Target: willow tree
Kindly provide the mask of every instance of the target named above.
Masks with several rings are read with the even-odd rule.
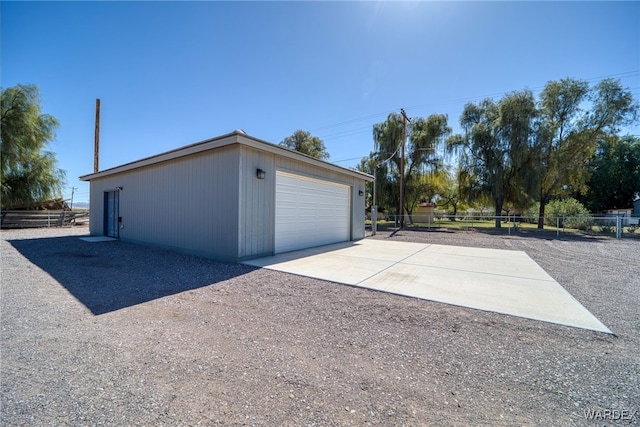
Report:
[[[374,125],[373,135],[378,168],[376,175],[381,181],[378,189],[384,191],[390,205],[395,206],[397,215],[407,213],[411,215],[416,205],[424,195],[424,188],[425,180],[420,176],[441,168],[442,160],[438,154],[438,147],[443,144],[446,137],[452,131],[448,125],[446,115],[436,114],[431,115],[426,118],[414,118],[411,122],[405,122],[401,114],[391,112],[385,122]],[[408,139],[405,148],[403,179],[403,191],[406,196],[403,201],[403,206],[400,206],[401,149],[406,137]]]
[[[455,136],[448,141],[450,147],[459,151],[465,166],[480,182],[485,192],[491,195],[494,205],[496,216],[502,213],[505,200],[509,200],[515,205],[525,206],[529,201],[530,188],[533,182],[533,166],[535,162],[534,139],[535,122],[537,113],[534,97],[530,91],[524,90],[507,95],[497,102],[487,98],[478,104],[470,103],[465,106],[460,122],[466,134]],[[500,218],[496,217],[495,223],[498,229],[501,225]]]
[[[60,197],[65,180],[65,172],[57,167],[57,162],[54,153],[48,150],[49,143],[54,139],[58,122],[53,116],[41,113],[39,91],[36,85],[19,85],[1,91],[0,128],[1,137],[0,150],[0,180],[2,200],[2,208],[11,208],[27,206],[36,202]]]
[[[451,210],[452,214],[450,220],[455,221],[459,209],[465,206],[470,206],[471,202],[476,200],[475,187],[477,181],[470,170],[465,167],[463,163],[459,163],[452,171],[450,167],[437,174],[439,186],[438,185],[437,201],[438,205]]]
[[[374,176],[374,181],[365,183],[366,188],[365,195],[365,202],[366,206],[372,206],[378,202],[377,200],[374,200],[373,195],[378,190],[374,187],[377,183],[375,178],[377,173],[377,159],[375,153],[371,152],[368,157],[363,157],[360,162],[356,167],[356,170],[366,173],[370,175]]]
[[[538,200],[540,204],[538,222],[538,228],[543,229],[546,204],[568,187],[575,194],[584,194],[588,188],[586,184],[590,178],[591,170],[589,166],[596,152],[598,140],[608,140],[607,136],[615,134],[621,125],[629,124],[636,119],[638,109],[629,90],[623,89],[617,80],[605,79],[590,90],[587,81],[572,79],[548,82],[540,95],[539,109],[541,118],[537,144],[539,154],[538,173]],[[590,105],[591,109],[583,110],[585,104]]]

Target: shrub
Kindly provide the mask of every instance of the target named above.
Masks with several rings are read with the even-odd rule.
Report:
[[[533,224],[537,224],[539,216],[539,209],[540,205],[538,201],[524,211],[523,216],[523,221],[529,223]]]
[[[545,224],[555,226],[557,217],[560,217],[559,226],[562,227],[578,229],[583,230],[587,230],[591,229],[592,223],[592,219],[588,210],[579,202],[571,197],[567,199],[559,200],[553,200],[547,204],[545,211]]]

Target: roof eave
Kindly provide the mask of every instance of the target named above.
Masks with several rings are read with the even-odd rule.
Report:
[[[228,134],[206,140],[148,157],[94,173],[83,175],[79,177],[82,181],[87,181],[129,171],[135,169],[206,151],[226,146],[237,143],[297,160],[300,160],[341,173],[344,173],[372,182],[374,177],[365,173],[333,164],[329,162],[312,157],[248,135],[243,132],[235,131]]]

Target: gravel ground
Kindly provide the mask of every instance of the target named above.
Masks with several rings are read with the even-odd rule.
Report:
[[[241,265],[226,264],[123,242],[88,243],[77,240],[87,228],[3,231],[1,235],[1,425],[167,426],[218,425],[305,426],[392,425],[507,426],[640,425],[640,242],[635,240],[499,235],[471,232],[383,232],[372,238],[518,250],[525,251],[617,335],[607,334],[409,298]]]

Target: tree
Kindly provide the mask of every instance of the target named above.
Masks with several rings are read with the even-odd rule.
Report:
[[[316,136],[312,136],[309,132],[301,130],[297,130],[291,135],[278,144],[284,147],[313,157],[322,160],[328,160],[330,156],[322,140]]]
[[[373,200],[373,194],[376,190],[375,191],[374,187],[377,183],[375,179],[376,177],[376,169],[377,169],[375,153],[371,152],[368,157],[363,157],[360,162],[356,167],[356,170],[366,173],[370,175],[374,176],[374,182],[365,182],[366,190],[366,197],[365,201],[366,205],[371,206],[378,202],[377,200]]]
[[[588,189],[582,200],[588,209],[594,212],[599,212],[614,208],[627,208],[633,206],[634,199],[640,192],[640,137],[628,136],[621,138],[617,136],[610,136],[600,142],[593,160],[591,164],[592,174],[587,184]]]
[[[572,79],[548,82],[540,95],[539,109],[541,120],[537,132],[538,168],[538,200],[540,204],[538,219],[538,228],[543,229],[546,205],[569,186],[576,195],[584,194],[591,170],[588,166],[595,153],[598,139],[617,132],[619,126],[631,123],[637,115],[637,108],[629,91],[623,89],[617,81],[610,79],[604,80],[590,90],[586,81]],[[592,104],[591,111],[583,112],[580,106],[590,100]]]
[[[493,201],[496,215],[501,215],[506,200],[517,206],[524,206],[530,202],[528,196],[532,180],[531,172],[534,161],[533,140],[534,123],[537,115],[534,98],[529,90],[508,94],[497,103],[490,99],[486,99],[477,104],[470,103],[465,106],[460,122],[465,131],[465,135],[456,135],[448,140],[448,144],[452,149],[460,151],[464,167],[468,169],[471,175],[476,177],[481,184],[483,192],[490,194]],[[495,224],[497,228],[501,227],[500,219],[496,217]]]
[[[402,116],[397,113],[390,113],[385,122],[373,125],[374,152],[376,168],[376,172],[374,175],[376,178],[379,204],[388,208],[388,210],[394,209],[397,216],[400,212],[399,201],[399,195],[400,145],[403,141],[404,136],[402,125]]]
[[[460,163],[452,174],[449,170],[444,170],[439,176],[441,183],[439,187],[438,200],[438,205],[452,210],[451,220],[455,221],[459,209],[469,204],[472,198],[474,187],[474,177]]]
[[[48,145],[54,138],[58,122],[53,116],[41,113],[39,90],[36,85],[18,85],[2,91],[1,96],[0,128],[1,132],[0,156],[0,180],[2,200],[2,208],[15,208],[60,196],[65,180],[65,172],[56,167],[57,163],[54,153],[47,150]]]
[[[374,125],[373,132],[378,168],[376,175],[381,182],[378,189],[384,191],[387,203],[391,206],[396,206],[396,214],[407,212],[410,216],[417,204],[424,195],[424,188],[425,180],[419,177],[437,170],[441,167],[442,159],[438,156],[437,147],[444,143],[444,139],[451,131],[447,123],[447,115],[433,114],[426,118],[415,118],[407,124],[403,131],[403,117],[397,113],[391,113],[385,122]],[[400,148],[406,135],[409,140],[405,154],[405,164],[403,180],[403,189],[406,196],[402,207],[399,206],[399,188],[401,164]]]

